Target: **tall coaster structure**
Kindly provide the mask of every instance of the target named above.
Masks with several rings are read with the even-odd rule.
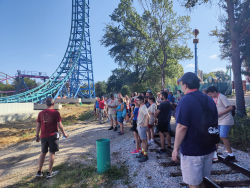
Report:
[[[69,98],[95,98],[95,90],[93,72],[92,58],[91,51],[90,35],[89,26],[89,0],[72,0],[72,12],[71,29],[70,36],[67,48],[64,56],[62,61],[59,66],[49,79],[41,85],[33,89],[20,94],[14,95],[7,97],[0,97],[0,103],[9,103],[32,102],[38,102],[42,103],[45,98],[50,97],[56,98],[59,96],[65,96]]]

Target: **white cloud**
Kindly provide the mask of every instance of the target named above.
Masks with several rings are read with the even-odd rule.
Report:
[[[226,68],[217,68],[213,69],[210,69],[215,72],[217,71],[221,71],[221,70],[225,72],[226,72]]]
[[[41,56],[46,57],[52,57],[56,55],[52,54],[44,54]]]
[[[186,65],[186,67],[195,67],[195,65],[193,64],[190,64]]]
[[[218,56],[219,55],[215,54],[208,57],[214,59],[218,57]]]

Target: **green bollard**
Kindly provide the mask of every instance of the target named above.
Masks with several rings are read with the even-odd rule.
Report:
[[[110,140],[108,139],[100,139],[96,141],[97,158],[97,171],[98,173],[102,173],[110,169],[111,164],[110,159]]]

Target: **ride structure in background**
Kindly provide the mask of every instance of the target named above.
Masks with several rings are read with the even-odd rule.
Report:
[[[14,79],[12,77],[7,74],[6,74],[2,72],[0,72],[0,83],[4,81],[6,81],[6,85],[9,84],[8,80],[10,77],[10,79],[13,83]]]
[[[38,102],[42,103],[45,98],[50,97],[56,98],[59,96],[65,96],[69,98],[95,98],[95,91],[92,60],[91,49],[89,26],[89,0],[72,0],[72,8],[71,29],[69,42],[66,50],[65,54],[61,63],[54,73],[42,84],[35,88],[19,94],[6,97],[0,97],[0,103],[8,103],[31,102]]]

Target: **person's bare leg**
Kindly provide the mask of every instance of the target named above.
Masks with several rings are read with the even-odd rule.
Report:
[[[164,149],[165,149],[165,137],[163,133],[159,132],[161,144],[161,148]]]
[[[154,139],[154,125],[150,130],[151,135],[151,139],[155,140]]]
[[[138,136],[138,140],[139,148],[142,148],[142,145],[141,140],[139,134],[137,134]]]
[[[143,139],[142,141],[144,146],[143,145],[144,152],[147,152],[148,150],[148,144],[147,139]]]
[[[115,123],[115,127],[117,127],[118,122],[116,118]]]
[[[51,152],[49,155],[49,167],[48,172],[51,172],[52,170],[53,165],[55,158],[55,153]]]
[[[223,137],[221,137],[221,139],[223,142],[228,152],[228,153],[232,153],[232,151],[230,143],[228,139]]]
[[[166,139],[169,147],[170,145],[171,147],[171,138],[169,133],[167,132],[163,133],[166,135]],[[164,136],[164,135],[163,134],[163,136]]]
[[[39,167],[38,171],[42,171],[43,164],[45,159],[46,153],[43,153],[41,152],[38,163]]]
[[[113,127],[113,119],[111,117],[110,121],[111,123],[111,127]]]
[[[120,129],[123,134],[123,123],[119,123],[120,125]]]
[[[136,150],[139,150],[139,145],[138,136],[136,132],[134,132],[134,137],[136,146]]]
[[[146,131],[147,135],[147,141],[150,141],[151,136],[150,135],[150,129],[147,129],[147,133]]]

